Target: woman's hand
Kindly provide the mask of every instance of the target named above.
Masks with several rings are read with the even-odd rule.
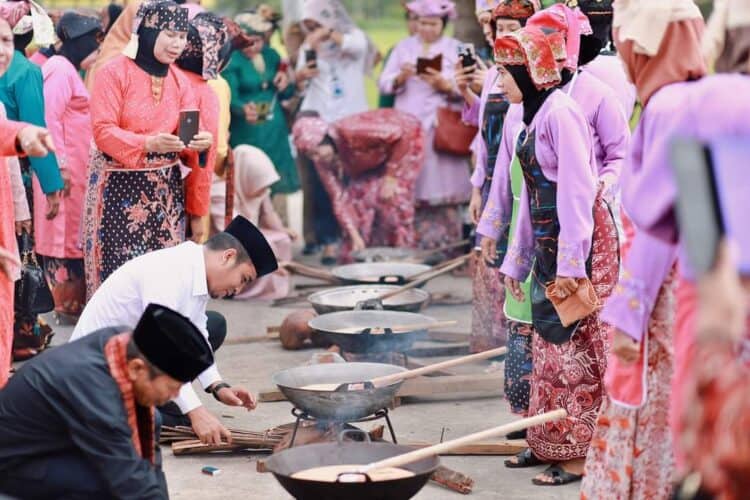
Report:
[[[420,75],[420,78],[432,87],[435,91],[445,93],[450,93],[453,89],[452,83],[443,77],[442,74],[433,68],[427,68],[427,73]]]
[[[616,329],[613,338],[612,351],[623,364],[629,365],[637,362],[640,357],[640,343],[625,333],[618,329]]]
[[[556,293],[559,298],[564,299],[575,293],[579,285],[577,279],[568,277],[557,276],[555,280]]]
[[[15,222],[15,229],[16,235],[20,236],[25,230],[28,234],[32,234],[32,222],[31,218],[26,220],[18,221]]]
[[[388,201],[392,199],[398,191],[398,182],[396,178],[386,175],[383,180],[379,193],[380,199],[384,201]]]
[[[209,149],[213,143],[213,137],[211,133],[207,131],[201,131],[195,135],[191,141],[188,146],[191,149],[198,151],[205,151]]]
[[[284,92],[287,88],[289,84],[289,76],[284,71],[278,71],[273,80],[274,85],[279,92]]]
[[[496,240],[487,237],[483,237],[480,244],[482,257],[487,264],[494,265],[497,259],[497,244]]]
[[[476,66],[477,70],[472,73],[472,79],[470,83],[470,89],[477,95],[481,94],[484,84],[486,76],[488,69],[486,65],[480,58],[476,58],[477,63]]]
[[[469,205],[469,213],[471,221],[474,225],[478,224],[482,214],[481,206],[482,202],[481,190],[479,188],[473,187]]]
[[[400,87],[404,85],[408,79],[416,75],[416,66],[411,63],[406,63],[401,66],[400,72],[394,81],[394,87]]]
[[[515,279],[511,277],[506,275],[504,278],[504,282],[506,290],[509,291],[514,299],[522,303],[525,299],[525,295],[521,289],[520,283]]]
[[[190,215],[191,241],[200,244],[204,242],[206,234],[205,233],[206,224],[205,221],[205,217],[199,216]]]
[[[299,237],[298,233],[295,231],[289,228],[285,227],[283,230],[289,237],[292,241],[296,241]]]
[[[352,243],[352,251],[355,252],[363,250],[366,248],[366,245],[360,234],[356,229],[352,228],[350,231],[350,236]]]
[[[63,180],[64,186],[63,185],[62,195],[65,197],[69,197],[71,192],[71,181],[72,183],[70,172],[66,169],[61,168],[60,173]]]
[[[319,70],[316,61],[308,61],[304,67],[296,72],[296,79],[298,86],[306,81],[314,78],[319,75]]]
[[[255,103],[247,103],[243,108],[244,113],[246,122],[250,124],[254,124],[257,123],[259,117]]]
[[[317,50],[320,43],[326,40],[330,37],[333,32],[332,29],[320,26],[306,36],[305,41],[311,48]]]
[[[179,137],[172,134],[164,133],[160,133],[156,135],[147,137],[145,144],[146,151],[159,154],[178,153],[185,149],[185,146],[182,142]]]
[[[47,220],[51,220],[55,218],[58,214],[63,190],[58,191],[46,194],[47,210],[45,216]]]
[[[463,95],[469,88],[470,83],[473,81],[473,74],[476,69],[476,64],[469,67],[464,67],[459,60],[455,66],[454,78],[458,91]]]
[[[18,145],[24,153],[31,157],[45,157],[50,151],[55,152],[54,144],[50,134],[46,129],[32,125],[28,125],[20,130],[17,134],[16,139]]]

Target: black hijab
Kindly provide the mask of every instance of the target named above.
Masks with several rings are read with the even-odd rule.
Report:
[[[64,14],[60,19],[56,28],[56,34],[62,43],[59,50],[59,54],[65,57],[73,64],[76,69],[80,69],[80,65],[83,60],[95,51],[96,51],[101,41],[102,29],[101,23],[98,19],[69,11]]]
[[[155,57],[154,52],[155,44],[158,37],[162,30],[158,29],[142,27],[138,33],[138,50],[134,61],[139,67],[152,76],[161,77],[167,76],[169,64],[162,63]]]
[[[109,20],[108,24],[105,28],[105,33],[108,33],[117,19],[118,19],[124,8],[120,5],[115,3],[110,3],[107,8],[107,11]]]
[[[188,11],[171,1],[159,1],[155,3],[144,3],[139,8],[134,23],[137,27],[137,38],[138,46],[134,60],[136,65],[152,76],[163,77],[168,73],[169,65],[161,62],[155,57],[154,52],[156,41],[160,33],[167,30],[178,32],[188,32]]]
[[[526,126],[529,126],[538,111],[547,98],[554,90],[554,88],[540,90],[535,86],[525,65],[505,65],[506,70],[510,73],[523,96],[523,104],[524,108],[523,121]]]

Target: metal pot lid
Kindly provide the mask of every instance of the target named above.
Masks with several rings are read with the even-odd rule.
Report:
[[[406,279],[417,274],[430,270],[431,267],[423,264],[392,262],[372,262],[370,263],[361,263],[339,266],[332,268],[332,274],[338,278],[345,280],[369,283],[378,283],[382,277],[402,277]]]
[[[362,250],[359,250],[352,253],[352,257],[358,262],[387,262],[403,260],[414,257],[416,255],[416,251],[412,249],[393,247],[369,247]]]
[[[383,294],[394,290],[400,287],[394,285],[354,285],[315,292],[308,297],[309,303],[333,307],[338,307],[354,309],[359,302],[374,299]],[[393,297],[387,299],[382,303],[386,307],[394,307],[425,302],[429,299],[430,295],[427,291],[415,288],[403,292]]]
[[[314,330],[325,332],[332,332],[346,336],[348,333],[337,332],[337,330],[352,328],[364,329],[369,328],[387,328],[397,326],[405,330],[411,325],[422,325],[437,322],[435,318],[421,314],[408,312],[380,310],[361,310],[357,311],[347,311],[337,312],[321,315],[309,320],[308,325]],[[356,336],[360,333],[352,333]]]

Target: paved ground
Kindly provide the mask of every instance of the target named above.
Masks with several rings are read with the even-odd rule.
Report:
[[[245,455],[174,457],[169,449],[164,448],[164,463],[172,499],[286,499],[290,498],[270,474],[258,474],[255,469],[255,456]],[[457,400],[444,397],[411,401],[393,410],[392,418],[397,435],[403,441],[417,440],[438,442],[443,427],[447,427],[446,438],[455,437],[513,420],[506,403],[501,396],[468,397]],[[531,478],[541,468],[517,471],[504,468],[501,457],[447,457],[442,460],[447,465],[473,477],[477,483],[470,499],[574,499],[578,497],[578,485],[553,488],[531,485]],[[261,342],[251,344],[227,345],[217,353],[218,364],[225,379],[235,384],[242,384],[254,391],[271,388],[270,375],[277,370],[305,363],[316,350],[285,352],[276,342]],[[227,316],[229,327],[229,338],[254,335],[263,336],[268,325],[278,325],[290,309],[272,308],[266,304],[229,301],[216,301],[209,306]],[[203,392],[199,391],[205,404],[229,425],[254,430],[261,430],[292,421],[290,404],[286,402],[261,404],[257,410],[251,413],[220,405]],[[470,306],[432,306],[425,312],[440,319],[454,319],[459,321],[458,331],[469,331]],[[467,297],[471,294],[468,278],[438,278],[427,285],[427,289],[436,292],[448,292]],[[415,498],[421,500],[457,500],[462,496],[429,483]],[[201,467],[211,465],[222,469],[222,474],[215,477],[201,475]],[[67,341],[71,328],[58,327],[54,344]],[[473,365],[469,370],[480,372],[490,365]],[[366,429],[375,424],[362,424]]]

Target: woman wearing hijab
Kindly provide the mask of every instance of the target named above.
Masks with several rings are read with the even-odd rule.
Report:
[[[417,0],[407,4],[407,8],[419,16],[419,27],[416,35],[402,40],[394,49],[379,79],[380,92],[397,94],[394,109],[412,114],[421,121],[425,140],[425,163],[417,180],[416,193],[416,229],[419,248],[436,248],[460,240],[462,236],[461,206],[470,200],[471,186],[468,179],[467,159],[438,152],[433,146],[438,108],[457,105],[458,97],[454,82],[454,68],[458,59],[459,40],[443,35],[448,22],[456,17],[455,4],[448,0]],[[442,57],[441,71],[430,68],[426,74],[416,75],[416,65],[418,57],[431,58]]]
[[[45,118],[56,147],[56,152],[62,175],[66,182],[65,193],[61,200],[58,216],[50,220],[37,215],[36,251],[42,258],[47,280],[55,300],[55,311],[58,316],[74,322],[81,312],[85,303],[86,295],[84,276],[83,253],[80,240],[89,150],[92,138],[91,119],[89,111],[89,95],[79,74],[79,70],[86,70],[98,48],[102,33],[102,26],[96,18],[81,15],[71,11],[64,14],[58,23],[57,33],[61,43],[59,54],[51,57],[42,68],[44,83]],[[35,181],[34,186],[37,196],[41,196],[41,187]]]
[[[512,333],[518,348],[526,344],[525,353],[518,358],[519,363],[506,363],[505,393],[511,402],[511,408],[515,413],[524,414],[528,407],[528,376],[530,372],[530,336],[525,335],[529,330],[522,325],[507,323],[503,308],[505,298],[502,280],[497,271],[498,264],[494,258],[489,263],[477,253],[474,262],[471,347],[474,352],[479,352],[506,344]],[[469,208],[472,223],[477,224],[487,202],[502,135],[504,121],[509,104],[503,93],[497,67],[493,65],[486,73],[481,93],[464,112],[464,119],[473,114],[480,131],[475,141],[475,165],[471,180],[473,188]],[[502,0],[492,12],[489,24],[492,39],[519,30],[537,9],[536,1],[529,0]],[[511,365],[518,367],[511,375]],[[527,373],[523,373],[522,365],[527,367]],[[478,247],[481,241],[480,235],[476,242]],[[518,336],[524,336],[519,343]]]
[[[202,217],[208,214],[210,184],[188,181],[186,191],[183,186],[184,175],[204,175],[201,167],[189,169],[180,166],[180,154],[190,166],[197,164],[190,157],[209,150],[212,143],[211,132],[201,131],[186,145],[177,136],[181,110],[196,109],[197,105],[190,82],[180,69],[170,66],[181,54],[186,44],[188,27],[187,11],[171,1],[142,4],[133,27],[134,35],[124,55],[115,58],[101,70],[92,94],[91,111],[95,148],[91,155],[84,221],[84,251],[87,293],[88,298],[112,272],[128,260],[150,251],[175,245],[184,240],[187,214],[194,235],[204,231]]]
[[[297,235],[283,225],[281,218],[274,209],[271,199],[272,186],[281,179],[270,159],[260,148],[241,144],[234,149],[234,194],[233,217],[242,215],[259,228],[270,245],[278,261],[291,261],[293,257],[292,252],[292,241]],[[256,279],[241,293],[235,296],[236,299],[251,299],[272,300],[286,297],[290,290],[290,274],[277,272]],[[211,218],[213,231],[223,231],[225,226],[227,181],[218,178],[212,185],[211,196]]]
[[[279,53],[267,44],[264,37],[274,26],[261,15],[261,13],[240,13],[233,21],[242,29],[243,48],[233,53],[223,76],[231,88],[231,108],[230,145],[234,148],[243,145],[251,145],[264,151],[271,159],[281,179],[272,186],[272,194],[290,194],[300,189],[299,180],[296,166],[289,143],[289,127],[280,102],[294,96],[294,86],[290,85]]]
[[[529,416],[563,407],[568,411],[568,418],[557,422],[529,428],[527,438],[530,449],[505,463],[510,467],[526,467],[545,462],[553,463],[532,481],[538,485],[558,485],[580,480],[603,394],[603,382],[609,331],[601,322],[595,308],[585,317],[565,324],[545,292],[548,284],[553,283],[553,299],[567,302],[580,286],[592,290],[600,300],[606,300],[617,281],[619,266],[617,234],[613,219],[598,189],[596,162],[590,131],[581,110],[569,96],[556,88],[562,81],[551,47],[542,31],[527,27],[517,32],[497,39],[495,46],[496,62],[501,65],[501,79],[509,101],[523,104],[523,125],[514,149],[523,174],[524,187],[520,194],[519,211],[511,243],[500,270],[505,277],[506,289],[518,300],[526,299],[519,286],[533,271],[530,294],[532,321],[537,333],[534,337]],[[504,142],[512,135],[505,123]],[[510,163],[506,150],[502,157]],[[495,167],[508,169],[508,163]]]
[[[123,10],[122,6],[116,3],[110,3],[107,7],[103,8],[101,15],[102,24],[104,27],[104,33],[107,34],[119,17]]]
[[[227,29],[222,19],[212,13],[203,12],[198,14],[190,20],[186,47],[176,62],[191,83],[192,91],[197,101],[200,119],[200,129],[210,132],[213,137],[218,137],[219,117],[219,102],[217,94],[207,82],[215,79],[231,53],[231,46],[229,42]],[[217,142],[214,142],[208,150],[200,155],[192,155],[187,165],[193,171],[186,179],[187,191],[202,192],[210,191],[217,152]],[[207,221],[198,233],[192,231],[192,239],[197,242],[203,242],[208,236]],[[210,206],[195,206],[196,211],[208,214]],[[202,197],[200,202],[208,204],[210,200]]]
[[[415,183],[424,160],[423,133],[417,119],[409,114],[392,109],[378,109],[343,118],[329,125],[317,116],[300,116],[293,128],[295,145],[299,151],[312,159],[319,176],[331,199],[334,213],[340,226],[344,230],[340,261],[348,264],[353,259],[351,253],[372,246],[388,246],[412,249],[416,243],[414,224],[414,199]]]
[[[625,271],[615,294],[602,315],[616,328],[612,351],[621,362],[607,376],[612,380],[610,393],[625,396],[646,394],[648,399],[638,412],[626,415],[639,424],[620,440],[611,440],[617,450],[622,442],[640,454],[641,413],[663,415],[663,410],[658,414],[659,394],[668,394],[669,401],[668,418],[672,432],[672,451],[678,476],[685,473],[685,451],[702,454],[707,450],[684,450],[679,421],[686,416],[685,389],[696,366],[694,357],[697,296],[692,265],[682,258],[678,259],[680,274],[676,290],[676,317],[672,335],[672,376],[660,384],[652,372],[660,368],[649,365],[647,388],[641,384],[630,390],[622,381],[640,379],[646,350],[664,337],[652,331],[652,320],[658,317],[657,303],[673,264],[667,257],[680,238],[674,211],[676,187],[669,158],[673,136],[682,136],[707,142],[723,136],[750,136],[749,112],[750,78],[738,75],[716,75],[704,78],[706,67],[701,56],[700,47],[704,20],[695,4],[688,0],[672,0],[656,4],[640,1],[615,4],[614,40],[644,107],[633,141],[622,181],[623,207],[636,227],[636,235],[624,264]],[[601,463],[601,456],[589,461],[594,475],[604,478],[608,471],[600,472],[594,468],[595,459]],[[659,18],[663,22],[655,27],[645,21]],[[616,469],[619,465],[616,460],[609,460],[606,467]],[[606,429],[599,427],[597,434],[607,439]],[[657,244],[649,243],[649,237],[658,240]],[[644,478],[650,473],[647,467]]]

